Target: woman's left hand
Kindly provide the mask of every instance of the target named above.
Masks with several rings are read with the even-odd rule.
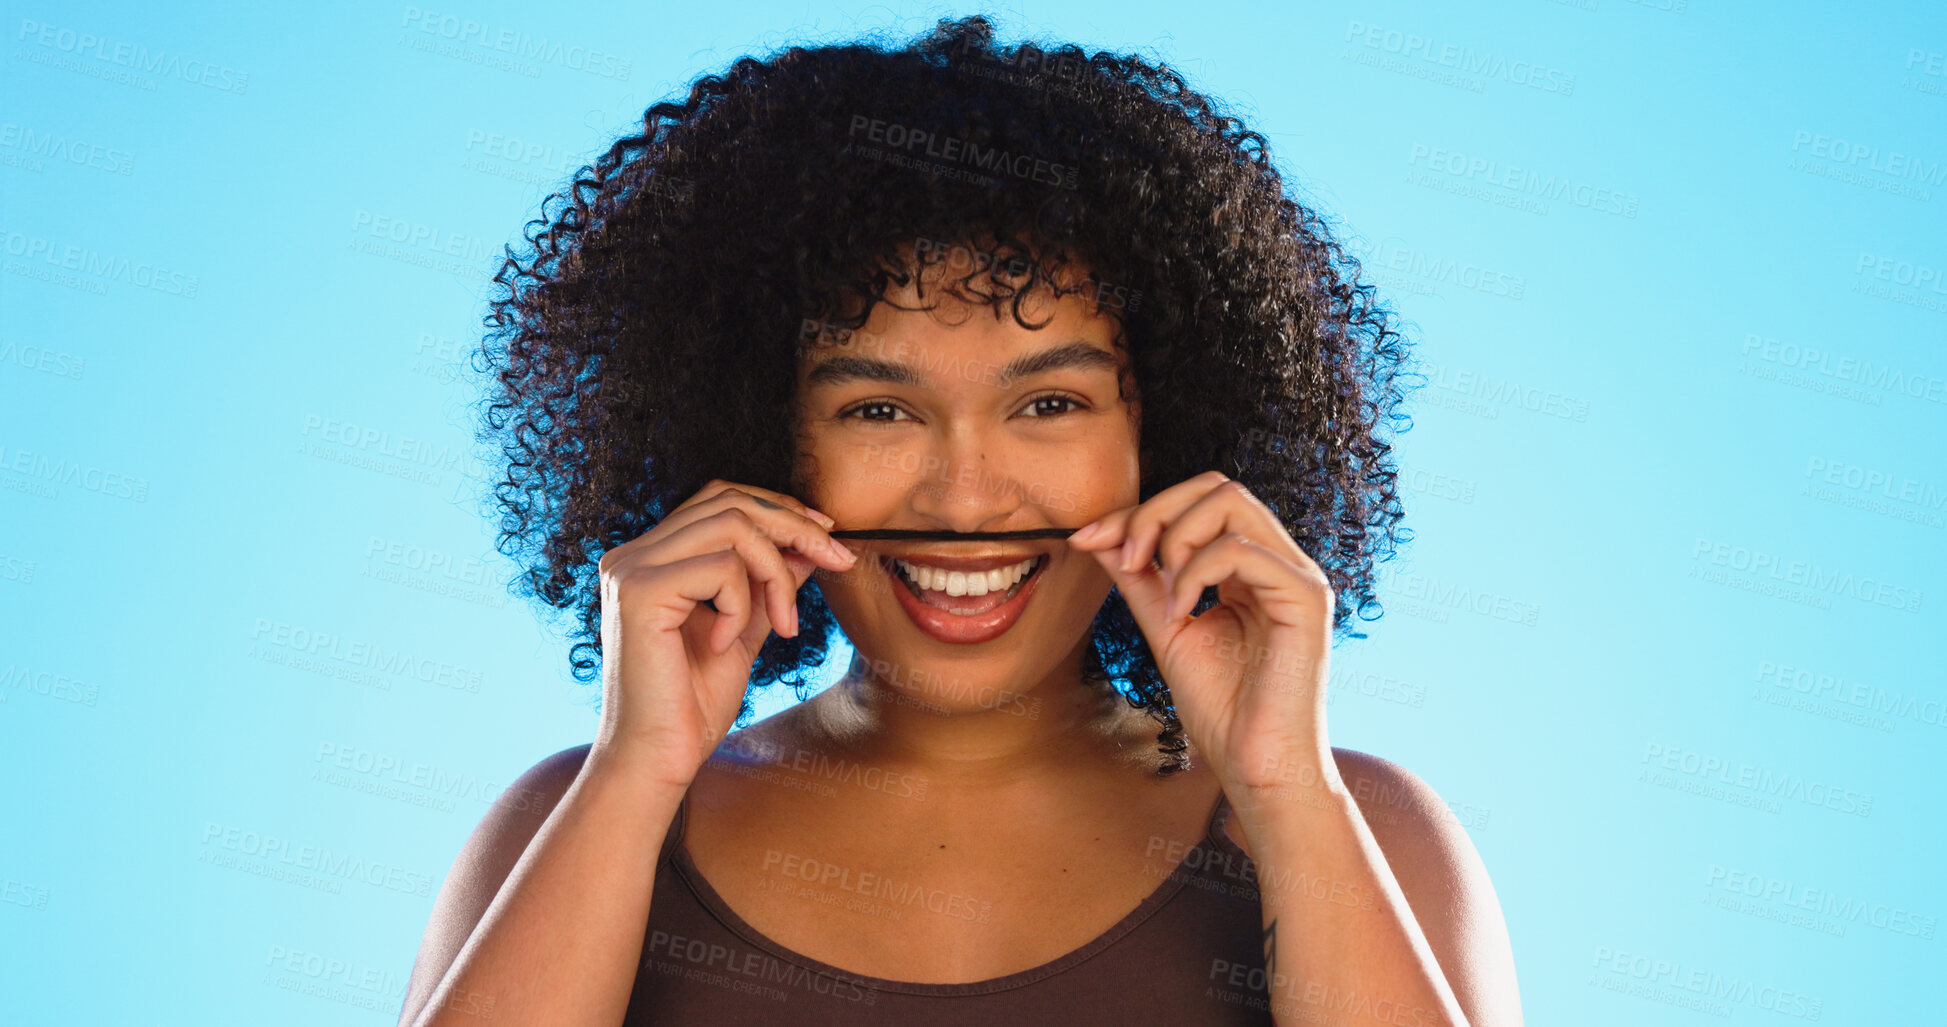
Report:
[[[1290,536],[1274,513],[1240,483],[1212,470],[1162,491],[1144,503],[1110,512],[1068,539],[1075,548],[1093,553],[1127,601],[1169,686],[1185,733],[1212,766],[1233,802],[1313,773],[1334,782],[1337,774],[1325,728],[1325,687],[1334,598],[1327,576]],[[1216,586],[1219,603],[1193,619],[1190,615],[1205,587]]]

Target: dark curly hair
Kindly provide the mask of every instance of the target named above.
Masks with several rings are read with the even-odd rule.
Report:
[[[479,439],[498,447],[498,548],[522,568],[509,590],[581,615],[569,661],[579,682],[596,678],[601,646],[597,563],[605,551],[642,534],[712,478],[796,493],[795,362],[808,332],[826,339],[860,327],[914,255],[951,256],[927,240],[989,240],[1000,260],[970,261],[963,287],[985,266],[1028,264],[1026,284],[978,291],[979,300],[1020,317],[1020,298],[1036,287],[1086,293],[1115,318],[1141,400],[1142,497],[1213,468],[1251,488],[1327,575],[1335,592],[1334,634],[1363,638],[1351,622],[1378,617],[1372,570],[1407,540],[1388,436],[1411,425],[1400,412],[1407,339],[1319,213],[1287,197],[1264,137],[1194,90],[1167,64],[1069,45],[997,45],[989,18],[946,20],[910,43],[795,47],[696,79],[683,102],[662,102],[552,197],[525,227],[526,253],[506,249],[475,370],[492,377]],[[1128,606],[1112,591],[1094,620],[1085,671],[1157,720],[1163,772],[1182,767],[1185,744],[1170,695]],[[751,672],[753,690],[785,681],[804,699],[836,625],[814,578],[797,593],[801,634],[767,639]]]

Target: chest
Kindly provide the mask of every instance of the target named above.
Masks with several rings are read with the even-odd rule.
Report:
[[[896,806],[817,817],[802,809],[782,811],[701,804],[691,812],[683,847],[695,871],[728,907],[754,929],[792,952],[861,975],[903,981],[949,984],[992,979],[1039,967],[1092,943],[1146,905],[1208,829],[1205,797],[1185,791],[1184,802],[1106,816],[1063,815],[1053,810],[1020,809],[945,816]]]

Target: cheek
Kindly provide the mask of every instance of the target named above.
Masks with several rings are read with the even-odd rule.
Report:
[[[1078,499],[1076,513],[1092,518],[1114,509],[1134,505],[1140,497],[1140,475],[1135,438],[1120,436],[1092,448],[1088,454],[1065,464],[1061,477],[1070,493]]]
[[[897,601],[888,592],[889,579],[878,571],[875,555],[858,549],[861,559],[853,570],[839,575],[820,568],[816,573],[820,591],[835,616],[852,624],[848,635],[865,626],[860,623],[862,612],[873,609],[882,602],[890,604]]]
[[[804,492],[803,499],[844,523],[875,523],[886,516],[889,508],[896,505],[924,466],[920,451],[887,443],[817,445],[815,441],[800,459],[800,487]],[[823,502],[811,499],[811,494],[820,497]]]

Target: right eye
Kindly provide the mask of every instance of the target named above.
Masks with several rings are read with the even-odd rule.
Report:
[[[858,404],[842,412],[837,416],[841,419],[854,418],[870,421],[893,421],[899,419],[899,415],[906,414],[903,410],[891,402],[880,400],[874,400]]]

